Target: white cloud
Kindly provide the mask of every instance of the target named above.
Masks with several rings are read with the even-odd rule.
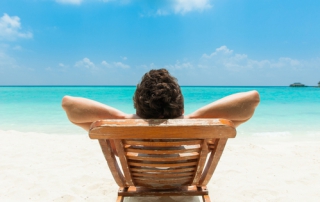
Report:
[[[260,67],[265,65],[270,62],[268,61],[257,61],[247,58],[249,57],[245,54],[235,54],[234,51],[229,49],[225,46],[222,46],[218,48],[214,52],[209,55],[205,54],[203,54],[200,60],[200,67],[219,68],[226,68],[230,70],[237,71],[241,69],[246,69],[256,67]]]
[[[82,0],[56,0],[57,3],[66,4],[80,5],[82,2]]]
[[[140,65],[139,67],[145,70],[146,71],[148,71],[150,69],[159,69],[162,67],[159,67],[153,63],[149,64],[151,65]]]
[[[22,50],[22,47],[18,45],[15,46],[11,49],[15,50],[20,51]]]
[[[112,67],[110,64],[105,61],[102,61],[101,63],[102,65],[107,67],[110,68]]]
[[[159,16],[165,16],[170,14],[171,13],[167,10],[163,9],[159,9],[156,11],[156,15]]]
[[[204,10],[209,9],[213,6],[210,4],[210,0],[170,0],[172,1],[166,0],[168,1],[163,1],[162,4],[157,5],[158,7],[153,10],[157,10],[155,12],[150,14],[150,11],[147,16],[155,16],[153,15],[160,16],[164,16],[168,15],[172,13],[177,14],[181,14],[183,15],[189,12],[196,11],[202,12]]]
[[[131,0],[54,0],[58,3],[63,4],[67,4],[80,5],[84,2],[101,2],[105,3],[116,2],[122,4],[127,4],[131,2]]]
[[[14,40],[18,38],[32,38],[32,36],[33,36],[31,32],[24,32],[26,33],[20,32],[21,26],[20,19],[18,16],[14,16],[10,17],[8,14],[4,13],[4,14],[0,19],[0,40]]]
[[[186,13],[194,10],[201,11],[206,10],[204,9],[209,9],[213,6],[211,6],[209,0],[175,0],[173,4],[173,8],[175,13],[185,14]]]
[[[189,62],[187,62],[181,63],[180,61],[176,61],[176,63],[172,65],[165,65],[164,67],[168,69],[191,69],[195,67]]]
[[[106,3],[109,2],[116,1],[114,0],[101,0],[101,1]]]
[[[46,67],[45,69],[46,71],[50,71],[50,72],[54,70],[50,67]]]
[[[233,50],[228,49],[226,46],[222,46],[214,50],[216,51],[210,54],[211,55],[203,54],[202,57],[201,56],[199,67],[223,68],[225,67],[229,69],[230,70],[237,70],[240,68],[247,68],[252,66],[250,65],[252,61],[248,59],[247,55],[243,54],[235,54],[234,55]]]
[[[203,54],[202,58],[204,58],[209,59],[214,57],[218,55],[231,55],[233,52],[233,50],[229,50],[226,46],[222,46],[218,48],[215,50],[216,51],[210,54],[211,55]]]
[[[146,9],[144,14],[140,14],[140,16],[144,17],[145,16],[163,16],[168,15],[173,13],[176,14],[185,14],[189,12],[195,11],[199,11],[200,12],[204,10],[212,8],[212,5],[210,4],[210,0],[165,0],[157,1],[143,0],[139,1],[127,0],[55,0],[57,3],[66,4],[80,5],[85,2],[98,2],[109,3],[114,2],[120,5],[128,5],[134,3],[135,3],[139,5],[143,8],[148,8],[146,12]]]
[[[301,65],[303,64],[299,61],[295,59],[293,59],[286,57],[280,57],[278,61],[270,64],[270,66],[275,68],[279,68],[287,66],[296,67]]]
[[[4,51],[0,50],[0,70],[2,69],[7,70],[9,68],[16,68],[19,66],[16,63],[15,59],[6,54]]]
[[[115,62],[112,64],[116,67],[119,67],[125,69],[131,68],[130,67],[130,66],[122,63],[120,62]]]
[[[268,69],[275,68],[290,68],[301,69],[307,66],[305,62],[294,59],[287,57],[281,57],[276,60],[267,60],[269,59],[261,60],[256,60],[249,58],[246,54],[242,54],[234,53],[234,51],[229,49],[225,46],[218,47],[213,53],[209,54],[203,54],[201,58],[198,66],[204,68],[225,68],[231,71],[240,71],[245,69],[270,68]]]
[[[207,53],[199,56],[198,60],[192,61],[185,59],[164,65],[156,65],[152,63],[149,65],[141,65],[139,66],[141,70],[147,71],[151,69],[165,68],[172,72],[179,80],[184,85],[196,84],[201,85],[285,85],[291,82],[299,81],[308,85],[314,85],[314,80],[318,81],[319,70],[320,58],[306,61],[287,57],[282,57],[275,59],[266,59],[258,60],[250,57],[246,54],[240,53],[230,49],[226,46],[217,47],[212,53]]]
[[[121,68],[126,69],[130,68],[130,66],[126,64],[119,62],[114,62],[111,64],[107,63],[109,62],[103,61],[102,60],[101,64],[106,67],[111,68]]]
[[[96,67],[94,63],[89,60],[91,59],[87,58],[83,58],[83,59],[75,63],[75,66],[78,67],[84,67],[88,69],[95,69]]]

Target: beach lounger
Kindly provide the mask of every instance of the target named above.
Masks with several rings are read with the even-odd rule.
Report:
[[[124,197],[129,196],[202,196],[203,201],[211,201],[206,186],[209,181],[218,163],[228,138],[234,138],[237,133],[231,121],[224,119],[115,119],[112,120],[102,120],[94,122],[91,126],[89,133],[90,139],[98,139],[103,153],[116,183],[119,185],[118,196],[117,201],[123,201]]]

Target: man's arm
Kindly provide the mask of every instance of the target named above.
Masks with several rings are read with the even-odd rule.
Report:
[[[62,107],[65,111],[67,115],[69,120],[76,125],[77,125],[88,131],[92,122],[102,119],[116,119],[133,118],[137,118],[136,115],[128,114],[114,108],[92,100],[80,97],[64,96],[62,100]]]
[[[248,92],[238,93],[225,97],[203,107],[197,110],[189,115],[185,116],[185,118],[224,118],[230,120],[237,126],[249,120],[252,116],[254,112],[260,101],[259,93],[256,91],[250,91]]]

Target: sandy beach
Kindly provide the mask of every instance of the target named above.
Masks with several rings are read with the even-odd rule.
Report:
[[[118,187],[113,179],[96,140],[90,140],[86,134],[80,135],[54,135],[34,133],[24,133],[13,131],[0,131],[1,142],[0,153],[1,157],[0,172],[0,195],[1,201],[115,201]],[[310,137],[303,139],[288,137],[242,137],[238,137],[229,141],[215,173],[208,186],[210,196],[213,201],[320,201],[320,137]],[[174,198],[141,198],[135,199],[129,198],[125,201],[199,201],[198,197],[176,197]]]

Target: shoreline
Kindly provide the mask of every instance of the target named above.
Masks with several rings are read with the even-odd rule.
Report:
[[[302,141],[309,140],[320,139],[320,129],[315,128],[311,130],[300,131],[288,130],[265,130],[257,131],[257,129],[252,130],[252,128],[248,127],[243,127],[241,126],[237,128],[237,132],[236,139],[254,138],[274,138],[279,140],[282,139],[286,139],[290,141],[297,140],[304,140]],[[25,128],[21,128],[20,130],[4,129],[0,129],[0,134],[15,134],[32,135],[36,135],[36,134],[40,135],[61,136],[87,136],[88,134],[86,131],[79,127],[69,124],[67,126],[61,127],[62,126],[56,127],[51,126],[52,130],[47,129],[43,130],[39,127],[34,131],[25,130]],[[57,128],[60,130],[53,130]]]
[[[3,201],[97,201],[107,200],[115,201],[118,188],[112,177],[97,141],[89,139],[88,135],[56,135],[40,133],[26,133],[11,131],[0,131],[0,136],[3,143],[0,149],[1,160],[0,171],[0,195]],[[238,137],[229,140],[216,170],[208,186],[209,194],[214,201],[312,201],[317,201],[320,197],[320,174],[319,170],[320,164],[320,137],[297,138],[287,137]],[[148,201],[143,198],[131,199],[125,201]],[[194,197],[179,201],[200,201]],[[152,201],[167,201],[162,198],[152,198]]]

